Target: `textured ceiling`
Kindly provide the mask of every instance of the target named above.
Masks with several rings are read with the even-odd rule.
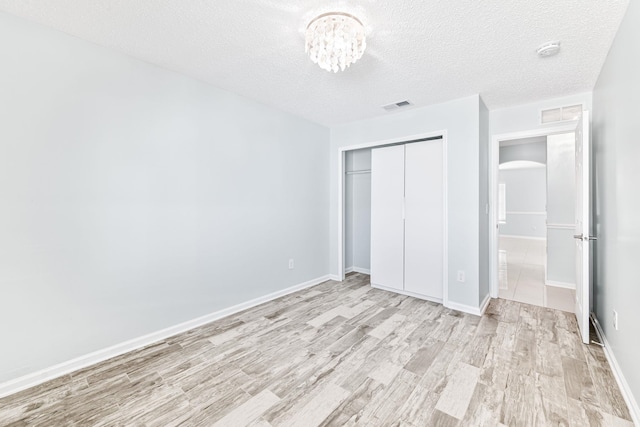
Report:
[[[214,85],[326,125],[330,125],[387,114],[380,106],[407,99],[417,107],[479,93],[490,109],[592,90],[629,0],[401,0],[389,1],[367,0],[340,1],[304,0],[0,0],[0,9],[161,66],[198,78]],[[332,10],[344,11],[356,15],[365,23],[368,33],[368,47],[363,58],[343,73],[333,74],[320,69],[304,54],[304,28],[315,15]],[[537,58],[535,49],[549,40],[561,40],[562,48],[560,55],[544,59]]]

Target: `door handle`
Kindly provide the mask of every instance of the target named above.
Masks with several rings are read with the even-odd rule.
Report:
[[[597,237],[593,236],[585,236],[581,234],[579,235],[574,235],[573,237],[576,239],[584,241],[593,241],[597,240]]]

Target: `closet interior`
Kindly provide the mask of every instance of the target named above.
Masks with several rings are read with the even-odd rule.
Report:
[[[344,216],[345,232],[344,237],[345,243],[344,259],[345,273],[356,272],[370,274],[371,207],[371,148],[345,152],[345,177],[344,184],[345,188],[344,195],[345,201]]]

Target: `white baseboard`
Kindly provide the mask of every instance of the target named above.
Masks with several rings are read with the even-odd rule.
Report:
[[[207,324],[225,317],[298,291],[320,284],[330,279],[330,274],[321,277],[235,305],[195,319],[108,347],[79,357],[17,378],[0,384],[0,398],[7,396],[81,369],[146,346],[184,332]]]
[[[482,302],[479,307],[477,307],[461,304],[454,302],[449,301],[444,305],[448,308],[459,311],[474,315],[481,316],[484,314],[492,298],[488,293]]]
[[[595,326],[596,332],[604,346],[604,351],[617,383],[621,390],[624,399],[629,409],[633,421],[636,426],[640,426],[640,408],[637,401],[635,399],[611,348],[607,340],[603,330],[597,318],[591,313],[591,319]]]
[[[337,281],[341,281],[342,280],[339,275],[331,274],[328,277],[329,280]]]
[[[537,237],[527,236],[513,235],[509,235],[499,234],[499,236],[497,237],[514,238],[530,240],[543,241],[547,240],[546,237]]]
[[[554,281],[546,280],[545,283],[546,286],[562,288],[575,290],[577,288],[576,287],[575,283],[570,283]]]
[[[491,300],[492,299],[490,294],[487,294],[485,298],[480,306],[480,315],[483,316]]]
[[[345,273],[357,272],[358,273],[370,275],[370,270],[368,269],[357,267],[353,266],[346,269],[345,268]]]
[[[446,307],[453,310],[459,311],[478,316],[482,316],[483,312],[480,307],[476,307],[468,305],[458,303],[450,301],[449,300],[445,306]]]
[[[409,296],[433,302],[442,304],[446,307],[455,310],[478,316],[482,316],[486,309],[491,299],[490,295],[487,295],[480,307],[475,307],[448,301],[447,303],[443,304],[443,300],[439,298],[430,297],[423,295],[407,291],[395,289],[372,283],[371,286],[374,288],[391,292]]]
[[[431,297],[415,293],[409,291],[394,289],[396,288],[391,288],[376,284],[371,283],[371,287],[378,289],[403,295],[409,296],[420,299],[428,301],[442,304],[442,299],[440,298]]]

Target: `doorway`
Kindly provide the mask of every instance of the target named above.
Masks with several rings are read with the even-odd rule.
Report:
[[[575,247],[572,235],[575,215],[575,152],[574,148],[575,134],[571,132],[561,134],[499,141],[498,194],[499,213],[498,218],[499,246],[499,287],[498,296],[501,298],[574,313],[575,299]]]
[[[491,297],[502,298],[570,312],[575,312],[575,244],[573,239],[575,194],[567,194],[567,187],[575,192],[575,164],[568,160],[574,161],[576,123],[569,123],[558,127],[494,136],[492,141],[490,165],[491,171],[491,196],[495,229],[490,233],[491,247]],[[562,202],[567,202],[572,206],[569,210]]]

